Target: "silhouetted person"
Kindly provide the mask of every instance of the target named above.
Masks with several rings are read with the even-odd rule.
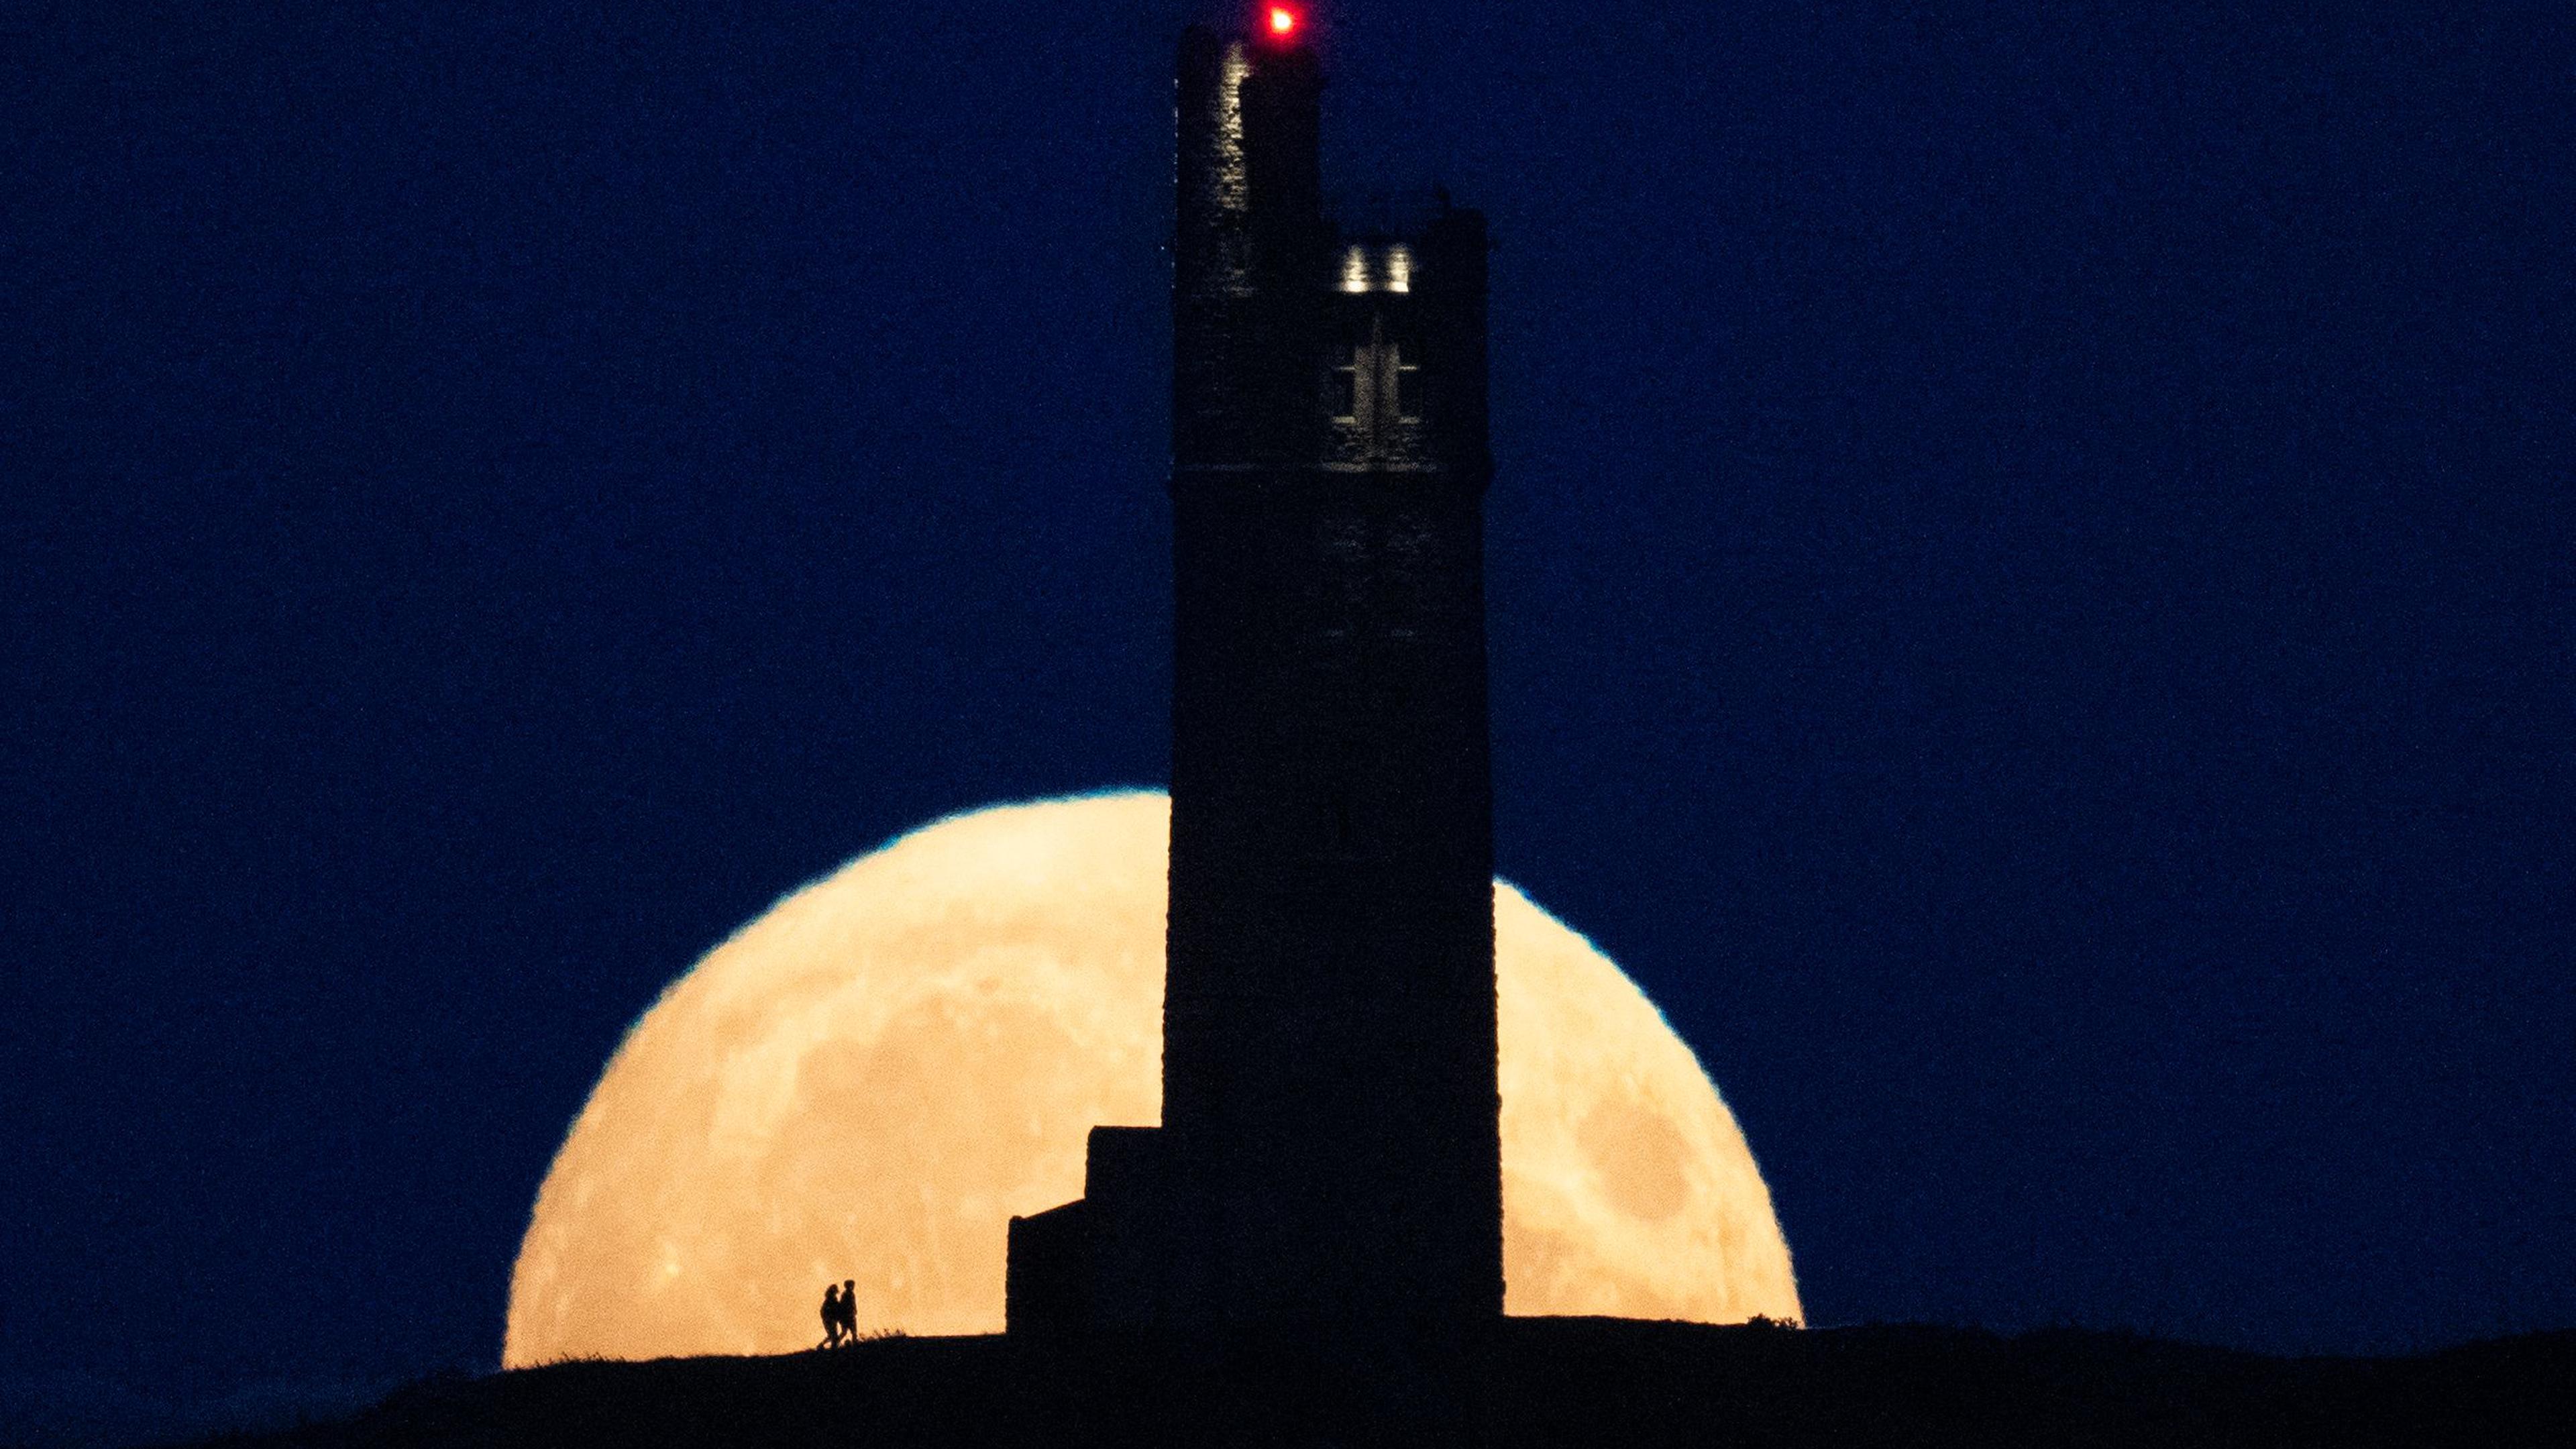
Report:
[[[841,1287],[828,1284],[820,1311],[825,1334],[823,1348],[837,1347],[841,1343],[842,1326],[846,1309]]]
[[[843,1280],[838,1307],[839,1322],[846,1342],[855,1343],[858,1336],[856,1317],[854,1280]]]

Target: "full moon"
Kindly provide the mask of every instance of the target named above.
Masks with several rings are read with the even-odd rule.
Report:
[[[1168,801],[1139,791],[991,808],[924,827],[785,898],[678,979],[627,1034],[543,1181],[512,1279],[503,1362],[788,1352],[815,1344],[823,1285],[854,1279],[862,1332],[991,1333],[1003,1328],[1006,1220],[1080,1197],[1091,1125],[1157,1123]],[[1498,881],[1495,897],[1507,1312],[1727,1321],[1802,1317],[1786,1244],[1746,1141],[1697,1060],[1638,988],[1586,940]]]

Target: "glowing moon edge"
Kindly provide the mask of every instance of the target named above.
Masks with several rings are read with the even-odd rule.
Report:
[[[678,977],[631,1027],[575,1120],[540,1189],[513,1273],[502,1359],[511,1368],[564,1359],[793,1352],[820,1338],[816,1307],[826,1282],[855,1281],[862,1331],[943,1334],[999,1331],[1006,1220],[1081,1196],[1083,1141],[1091,1124],[1159,1121],[1160,1007],[1168,800],[1159,790],[1120,790],[973,809],[910,831],[784,897]],[[1635,984],[1590,942],[1498,879],[1495,889],[1507,1312],[1722,1321],[1802,1319],[1789,1250],[1749,1146],[1697,1058]]]

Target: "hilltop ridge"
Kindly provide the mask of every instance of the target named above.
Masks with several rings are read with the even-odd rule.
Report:
[[[2006,1337],[1980,1330],[1898,1325],[1816,1330],[1582,1319],[1509,1319],[1484,1343],[1391,1353],[1282,1337],[1216,1350],[1134,1338],[1053,1344],[1004,1337],[886,1338],[838,1351],[773,1357],[569,1362],[485,1377],[424,1380],[347,1421],[207,1442],[251,1449],[372,1449],[376,1446],[905,1444],[998,1446],[1412,1443],[1797,1446],[2538,1444],[2556,1442],[2576,1423],[2576,1332],[2535,1333],[2406,1358],[2281,1358],[2115,1333],[2057,1329]]]

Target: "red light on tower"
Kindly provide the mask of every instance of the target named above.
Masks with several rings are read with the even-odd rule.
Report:
[[[1295,11],[1287,7],[1274,5],[1267,8],[1266,17],[1267,30],[1274,39],[1284,39],[1293,34],[1298,27],[1299,17]]]

